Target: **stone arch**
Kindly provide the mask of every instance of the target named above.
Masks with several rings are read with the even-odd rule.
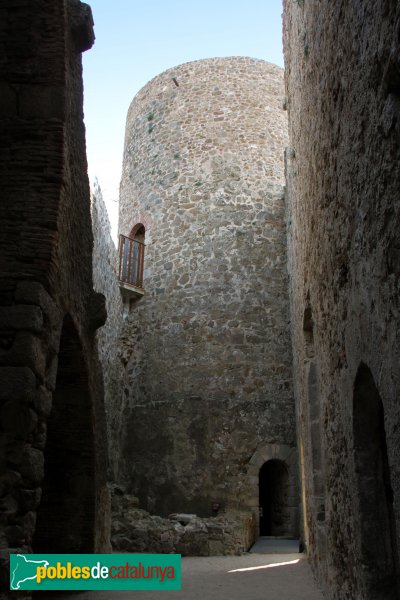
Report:
[[[146,228],[144,224],[140,222],[138,222],[133,226],[129,235],[130,238],[141,242],[144,243],[145,239],[145,234]]]
[[[128,225],[124,227],[121,232],[126,236],[131,237],[136,227],[142,225],[145,229],[146,233],[146,237],[148,237],[152,229],[152,219],[150,215],[143,211],[135,211],[134,215],[129,217]],[[132,222],[135,225],[131,226]]]
[[[371,372],[367,365],[361,362],[356,375],[353,392],[353,441],[355,486],[356,492],[355,513],[356,529],[359,533],[359,541],[363,578],[361,582],[362,591],[365,597],[377,599],[394,600],[398,598],[396,586],[397,555],[396,532],[393,504],[393,495],[387,451],[383,404]]]
[[[95,541],[95,520],[96,516],[95,503],[95,455],[93,410],[84,355],[80,339],[71,317],[67,315],[64,319],[60,341],[57,376],[51,413],[47,425],[47,438],[44,451],[45,467],[41,504],[38,510],[36,528],[33,541],[33,552],[74,553],[93,552]]]
[[[257,525],[257,534],[259,534],[259,473],[264,464],[270,461],[280,461],[285,465],[288,475],[287,498],[287,506],[289,518],[288,527],[288,534],[294,537],[298,537],[298,528],[299,508],[298,491],[297,474],[298,476],[297,452],[296,448],[282,444],[266,444],[257,449],[250,460],[247,472],[247,484],[250,492],[249,505],[254,515]]]

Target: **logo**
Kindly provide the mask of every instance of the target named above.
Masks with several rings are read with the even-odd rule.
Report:
[[[176,590],[181,590],[181,555],[173,554],[60,554],[39,555],[35,554],[22,555],[13,553],[10,557],[10,590],[24,590],[36,591],[41,590]]]

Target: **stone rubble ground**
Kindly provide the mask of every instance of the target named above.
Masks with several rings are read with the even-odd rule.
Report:
[[[178,513],[171,514],[168,518],[152,515],[146,511],[139,508],[139,499],[129,494],[118,495],[114,493],[112,497],[112,511],[113,515],[111,540],[114,550],[122,552],[140,552],[163,553],[172,552],[187,556],[240,555],[244,548],[248,548],[254,538],[255,521],[253,516],[250,512],[238,511],[228,511],[216,516],[207,518],[201,518],[194,514]]]

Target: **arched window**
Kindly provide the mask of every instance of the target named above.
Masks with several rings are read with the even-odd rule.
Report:
[[[143,278],[145,238],[145,228],[142,223],[138,223],[133,227],[129,236],[120,235],[119,248],[119,281],[123,283],[136,288],[143,289]]]

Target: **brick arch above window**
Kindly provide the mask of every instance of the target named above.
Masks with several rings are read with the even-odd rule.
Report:
[[[144,243],[146,230],[145,226],[143,223],[139,222],[134,225],[128,237],[134,240]]]
[[[129,220],[126,225],[121,228],[121,233],[128,237],[132,237],[132,233],[133,233],[136,227],[141,225],[145,228],[146,236],[151,232],[152,226],[152,221],[151,216],[144,212],[138,212],[133,215]]]

